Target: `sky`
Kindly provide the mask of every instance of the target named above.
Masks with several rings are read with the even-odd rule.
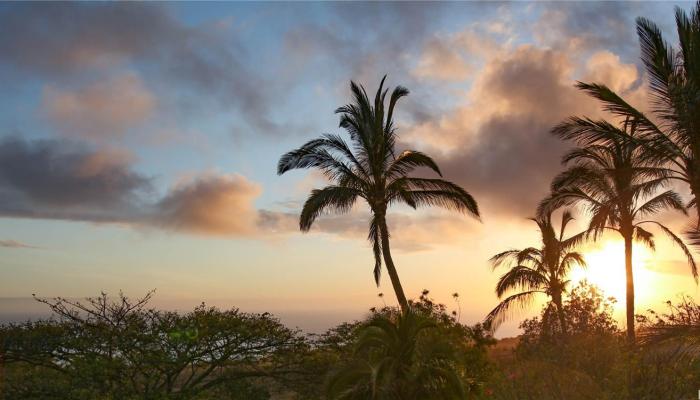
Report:
[[[447,179],[462,185],[479,203],[482,221],[436,209],[393,208],[388,215],[395,261],[408,297],[416,298],[424,288],[451,309],[457,309],[452,293],[459,292],[462,322],[477,323],[499,302],[493,291],[500,272],[491,270],[487,259],[502,250],[538,245],[536,225],[529,220],[561,166],[559,161],[569,145],[549,135],[550,128],[570,115],[605,117],[598,104],[573,88],[576,80],[605,83],[641,109],[647,107],[644,72],[640,62],[634,22],[639,15],[653,19],[673,42],[673,2],[399,3],[0,3],[0,314],[0,318],[19,320],[43,313],[30,297],[82,297],[121,291],[134,298],[156,289],[155,306],[184,311],[202,303],[254,312],[271,311],[289,324],[314,332],[363,315],[369,307],[396,304],[388,278],[374,286],[372,253],[366,240],[369,213],[362,203],[346,215],[321,217],[309,234],[298,232],[298,213],[310,190],[326,184],[320,173],[299,170],[277,177],[275,165],[282,154],[323,133],[341,133],[334,110],[349,101],[350,79],[373,91],[386,73],[389,86],[405,85],[412,93],[399,104],[396,119],[400,149],[417,149],[433,155]],[[682,293],[698,298],[698,290],[681,253],[659,235],[656,253],[640,249],[638,310],[663,309],[663,302]],[[586,246],[590,267],[576,279],[588,278],[622,301],[624,269],[616,237]],[[534,314],[522,312],[499,330],[499,336],[516,335],[518,320]],[[688,220],[681,214],[664,214],[658,218],[680,231]],[[585,215],[577,209],[577,230],[585,225]]]

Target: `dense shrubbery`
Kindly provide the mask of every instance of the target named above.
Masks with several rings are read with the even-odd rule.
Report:
[[[480,326],[470,327],[459,324],[454,316],[447,313],[444,305],[433,303],[425,293],[413,304],[411,316],[403,316],[394,308],[373,309],[366,320],[342,324],[321,335],[306,336],[285,327],[269,314],[247,314],[234,309],[226,311],[200,306],[185,315],[146,308],[150,295],[134,302],[122,295],[113,302],[105,294],[82,303],[63,299],[43,300],[55,314],[50,320],[7,325],[1,328],[4,369],[3,396],[7,399],[189,399],[322,399],[331,388],[331,382],[343,372],[362,366],[372,369],[383,359],[389,359],[392,365],[382,380],[383,389],[399,388],[404,398],[426,398],[432,389],[440,391],[449,386],[456,393],[479,393],[490,372],[485,347],[492,340]],[[398,340],[390,338],[390,330],[399,325],[410,332]],[[359,387],[371,383],[371,373],[352,380]],[[443,383],[449,376],[455,379],[449,385]]]
[[[642,341],[639,346],[630,347],[611,315],[613,299],[606,299],[593,287],[583,284],[573,289],[564,305],[567,329],[564,333],[552,306],[544,306],[540,316],[521,322],[522,333],[515,347],[494,358],[491,348],[496,342],[482,325],[465,326],[443,305],[431,301],[426,290],[406,315],[393,308],[372,309],[365,320],[339,325],[320,335],[305,335],[285,327],[269,314],[246,314],[235,309],[227,311],[201,306],[186,314],[157,311],[146,307],[150,296],[134,302],[122,296],[113,303],[104,295],[80,304],[61,299],[46,302],[55,313],[51,320],[4,326],[1,330],[4,362],[4,399],[428,399],[672,399],[693,398],[700,383],[700,360],[699,343],[700,307],[687,297],[675,305],[669,303],[669,312],[638,317]]]
[[[402,313],[395,309],[386,307],[372,312],[368,319],[355,325],[352,330],[356,340],[347,343],[345,357],[330,374],[326,387],[329,399],[422,399],[426,398],[459,399],[480,394],[490,371],[490,365],[487,359],[486,346],[494,341],[480,325],[471,327],[460,324],[454,314],[448,314],[444,305],[435,303],[429,297],[425,290],[417,302],[411,302],[410,312]]]
[[[521,325],[523,332],[512,358],[499,363],[493,382],[493,399],[682,399],[695,397],[700,384],[700,366],[697,349],[692,347],[693,339],[697,344],[698,337],[681,337],[675,334],[662,338],[654,333],[660,326],[669,331],[680,326],[678,321],[689,319],[678,317],[691,315],[700,308],[687,298],[677,308],[669,302],[672,310],[670,314],[656,315],[654,322],[648,317],[638,316],[641,332],[647,340],[647,345],[630,347],[611,315],[614,299],[605,299],[595,287],[583,284],[573,289],[564,306],[568,330],[566,335],[561,334],[558,319],[551,316],[551,306],[545,306],[539,317],[523,321]],[[662,340],[668,344],[660,347],[658,340]],[[697,330],[700,318],[693,321]]]
[[[8,399],[113,399],[213,398],[226,399],[269,399],[267,387],[274,383],[300,378],[303,372],[300,363],[309,348],[304,336],[285,327],[269,314],[247,314],[234,309],[226,311],[200,306],[185,315],[146,308],[150,295],[136,302],[122,296],[114,302],[103,295],[83,303],[70,301],[65,299],[43,300],[55,312],[51,320],[4,326],[1,331],[5,366],[4,396]]]

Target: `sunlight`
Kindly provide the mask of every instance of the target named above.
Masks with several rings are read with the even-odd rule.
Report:
[[[614,297],[617,301],[616,310],[624,309],[626,290],[626,285],[624,259],[624,241],[608,241],[599,246],[583,253],[587,263],[587,269],[577,268],[572,271],[572,286],[576,285],[581,281],[585,279],[602,289],[606,297]],[[653,257],[652,251],[643,245],[635,243],[633,247],[633,266],[635,290],[635,304],[649,303],[654,293],[652,286],[654,273],[646,268]]]

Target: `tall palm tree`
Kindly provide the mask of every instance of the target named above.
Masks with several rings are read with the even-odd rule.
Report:
[[[689,233],[696,245],[700,245],[700,1],[689,14],[677,6],[675,16],[679,43],[675,48],[666,42],[659,27],[647,18],[637,18],[637,31],[641,48],[641,58],[648,75],[652,118],[637,109],[605,85],[593,83],[579,83],[578,87],[604,104],[604,108],[615,115],[631,121],[637,126],[638,137],[632,139],[644,149],[641,155],[649,161],[665,165],[669,170],[671,179],[678,180],[688,185],[693,198],[687,206],[696,208],[698,221]],[[593,132],[586,140],[590,143],[606,143]]]
[[[328,398],[340,400],[363,399],[381,400],[408,399],[464,399],[466,395],[465,388],[459,375],[453,367],[456,361],[457,352],[443,336],[431,337],[431,340],[421,340],[431,329],[438,329],[435,321],[410,309],[393,318],[385,315],[378,316],[361,330],[356,345],[356,354],[358,359],[331,375],[326,388]]]
[[[408,175],[419,167],[427,168],[442,176],[440,169],[433,159],[419,151],[407,150],[395,155],[396,129],[393,119],[395,107],[399,99],[410,93],[406,88],[398,86],[393,91],[385,110],[385,99],[389,89],[382,89],[386,75],[381,82],[372,103],[363,87],[351,81],[353,103],[340,107],[336,111],[340,116],[340,127],[346,130],[352,140],[349,146],[339,135],[327,134],[283,155],[278,162],[278,175],[293,169],[317,168],[333,183],[322,189],[314,189],[304,204],[300,218],[300,229],[305,232],[309,230],[317,217],[327,211],[342,213],[349,212],[358,199],[364,199],[372,212],[368,238],[372,245],[375,259],[374,278],[378,286],[380,280],[382,256],[399,303],[403,311],[409,307],[391,255],[386,213],[389,205],[403,203],[415,209],[420,206],[439,206],[479,217],[478,205],[472,196],[459,186],[443,179],[414,177]]]
[[[580,204],[584,205],[591,215],[588,231],[596,238],[606,231],[616,232],[623,237],[625,250],[627,335],[630,343],[635,341],[634,320],[634,281],[632,263],[633,241],[637,240],[654,249],[654,235],[642,226],[653,225],[662,230],[685,253],[693,275],[697,279],[697,268],[692,255],[682,240],[663,224],[649,218],[663,209],[673,209],[687,213],[679,194],[671,190],[658,191],[668,183],[669,173],[667,169],[647,164],[641,154],[642,148],[624,137],[636,138],[636,126],[626,121],[620,129],[603,120],[597,121],[573,118],[555,127],[552,132],[562,138],[572,139],[580,145],[593,131],[598,136],[606,139],[606,144],[588,144],[574,149],[565,155],[563,162],[570,167],[556,177],[552,184],[552,194],[540,204],[540,215],[559,207]]]
[[[574,219],[568,210],[562,214],[559,232],[557,233],[551,219],[551,212],[536,218],[530,218],[539,226],[542,242],[540,249],[531,247],[520,250],[508,250],[493,256],[490,261],[494,269],[504,265],[510,269],[500,277],[496,287],[496,293],[500,299],[509,292],[518,291],[506,298],[487,315],[486,322],[493,328],[502,322],[513,305],[524,307],[530,303],[537,294],[545,294],[550,297],[551,303],[555,306],[562,332],[566,334],[566,321],[562,301],[562,297],[569,282],[567,277],[572,268],[577,265],[585,267],[585,261],[581,253],[572,250],[585,238],[586,231],[564,239],[566,226]]]

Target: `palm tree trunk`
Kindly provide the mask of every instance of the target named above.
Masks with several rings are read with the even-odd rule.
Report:
[[[697,220],[695,226],[695,232],[700,232],[700,185],[697,184],[695,179],[691,179],[688,183],[690,188],[691,194],[695,201],[695,205],[697,217]]]
[[[625,252],[626,285],[626,309],[627,331],[628,344],[635,344],[635,322],[634,301],[635,297],[634,292],[634,283],[632,263],[632,237],[631,232],[624,234]]]
[[[563,306],[561,293],[556,293],[558,294],[553,294],[553,300],[556,306],[559,319],[560,327],[563,335],[567,335],[567,329]]]
[[[390,252],[389,233],[385,217],[384,215],[378,215],[377,218],[379,224],[383,256],[385,264],[387,270],[400,307],[402,311],[408,310],[408,303],[404,292]]]

